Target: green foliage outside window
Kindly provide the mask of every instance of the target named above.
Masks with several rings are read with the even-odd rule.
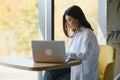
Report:
[[[30,44],[32,39],[38,39],[38,29],[39,31],[38,22],[38,0],[15,0],[19,2],[20,3],[16,3],[12,2],[8,4],[7,3],[6,1],[3,1],[0,6],[0,58],[4,58],[12,55],[14,56],[29,55],[30,55],[31,49],[31,44]]]

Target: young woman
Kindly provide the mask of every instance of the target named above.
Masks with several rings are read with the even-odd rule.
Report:
[[[93,28],[92,30],[91,26],[87,20],[82,10],[79,6],[74,5],[72,6],[66,10],[63,16],[63,30],[66,36],[70,38],[66,52],[67,58],[72,59],[77,59],[82,61],[82,63],[80,65],[74,66],[71,67],[71,74],[69,68],[64,68],[59,71],[59,69],[55,70],[54,69],[52,74],[52,71],[46,71],[44,75],[43,80],[55,80],[60,79],[58,78],[65,80],[98,80],[98,62],[99,50],[99,46],[96,37],[93,32]],[[63,73],[63,75],[57,76],[56,75],[62,73]],[[67,77],[63,77],[66,75],[67,73]],[[72,30],[72,34],[70,33]],[[55,75],[51,75],[54,74],[57,74]],[[49,76],[46,75],[50,74],[49,75]],[[46,79],[45,78],[46,76]]]

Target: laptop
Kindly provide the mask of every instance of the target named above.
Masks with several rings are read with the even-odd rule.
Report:
[[[65,44],[64,41],[43,41],[33,40],[32,42],[31,40],[32,49],[32,53],[34,62],[66,62],[65,48]]]

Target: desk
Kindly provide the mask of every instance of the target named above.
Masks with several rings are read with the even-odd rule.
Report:
[[[82,62],[79,60],[74,60],[67,63],[37,63],[33,62],[33,59],[27,56],[25,56],[23,57],[10,58],[8,59],[0,60],[0,65],[7,66],[5,67],[10,67],[18,69],[26,70],[35,71],[40,71],[53,69],[62,68],[73,66],[78,65]]]

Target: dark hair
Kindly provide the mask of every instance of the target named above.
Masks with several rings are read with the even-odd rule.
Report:
[[[91,26],[87,20],[82,10],[79,6],[73,5],[72,7],[68,8],[65,12],[63,16],[63,30],[66,36],[69,37],[70,37],[68,33],[69,31],[69,30],[66,24],[67,22],[65,18],[66,15],[73,17],[74,19],[78,19],[79,20],[79,24],[83,26],[84,27],[91,29],[93,32],[93,28],[92,30]]]

